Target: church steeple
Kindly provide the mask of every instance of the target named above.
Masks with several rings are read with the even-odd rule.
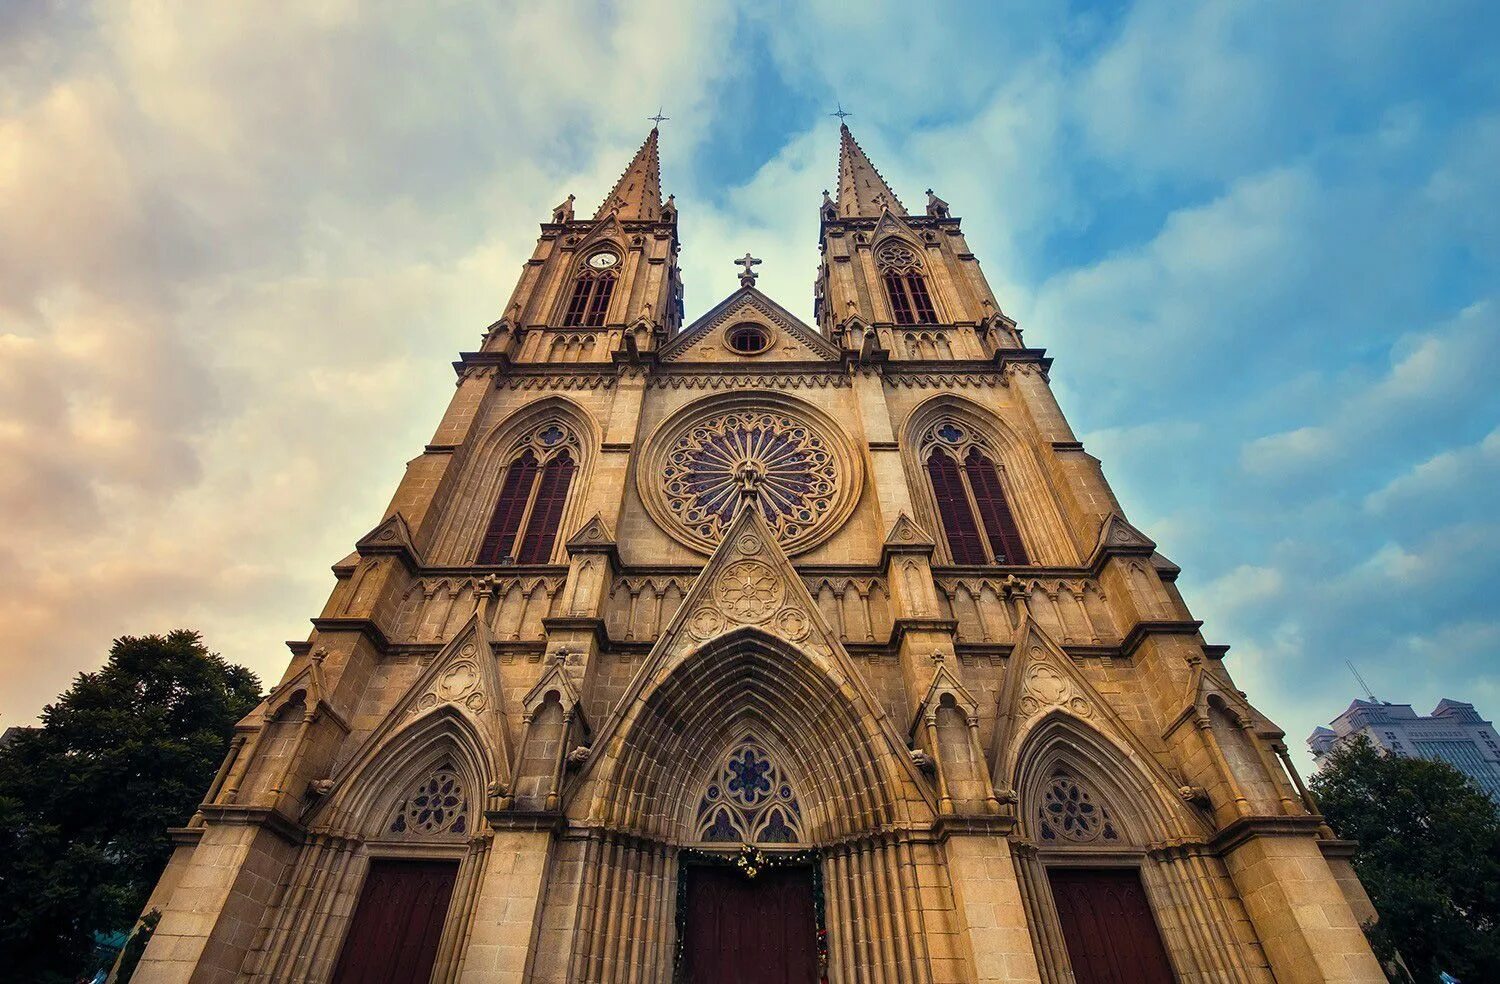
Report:
[[[862,217],[878,217],[885,208],[897,215],[907,214],[894,192],[875,168],[846,125],[841,123],[841,138],[837,210],[839,218]]]
[[[654,126],[648,136],[595,214],[596,220],[613,212],[622,221],[659,221],[662,216],[660,177],[660,164],[658,146],[659,130]]]

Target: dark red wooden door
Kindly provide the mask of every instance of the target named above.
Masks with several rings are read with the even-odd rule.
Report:
[[[1138,874],[1133,870],[1099,869],[1050,869],[1049,877],[1070,961],[1078,984],[1171,984],[1174,980],[1167,957]]]
[[[815,984],[817,977],[816,930],[811,869],[803,867],[763,871],[754,879],[746,879],[736,867],[692,866],[683,870],[688,882],[688,908],[685,934],[684,961],[688,984]]]
[[[334,984],[429,984],[444,922],[448,910],[457,869],[457,862],[437,861],[376,860],[371,863],[333,979]]]

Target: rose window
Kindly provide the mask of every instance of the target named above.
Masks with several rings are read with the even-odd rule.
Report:
[[[437,769],[419,782],[398,806],[389,828],[389,833],[427,835],[465,833],[467,824],[467,801],[460,777],[449,767],[444,766]]]
[[[734,519],[748,490],[752,492],[762,514],[784,549],[803,549],[827,535],[848,512],[857,489],[860,465],[840,435],[796,409],[775,405],[792,402],[767,397],[769,407],[736,409],[709,414],[668,426],[653,440],[645,474],[660,474],[660,484],[647,490],[647,505],[671,532],[695,547],[711,552]]]
[[[1116,841],[1120,839],[1108,809],[1096,801],[1088,790],[1076,777],[1060,769],[1053,776],[1043,795],[1043,800],[1039,812],[1040,839],[1045,842],[1069,841],[1077,843],[1087,843],[1095,841]]]

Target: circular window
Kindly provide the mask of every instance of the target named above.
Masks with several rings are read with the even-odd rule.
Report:
[[[835,423],[818,411],[791,400],[768,394],[716,402],[664,423],[648,444],[639,474],[659,476],[640,485],[648,510],[664,529],[685,544],[707,553],[713,550],[733,520],[741,501],[741,489],[749,484],[757,490],[760,511],[785,550],[795,553],[808,549],[831,534],[850,515],[862,483],[861,462]]]
[[[726,342],[733,351],[745,355],[759,354],[769,348],[771,342],[770,333],[761,324],[745,323],[733,327],[727,332]]]

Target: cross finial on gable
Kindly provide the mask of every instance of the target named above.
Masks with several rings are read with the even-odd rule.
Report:
[[[743,271],[740,275],[741,286],[746,287],[754,286],[758,275],[753,271],[753,266],[761,264],[762,260],[754,257],[748,251],[743,257],[732,262],[743,267]]]

